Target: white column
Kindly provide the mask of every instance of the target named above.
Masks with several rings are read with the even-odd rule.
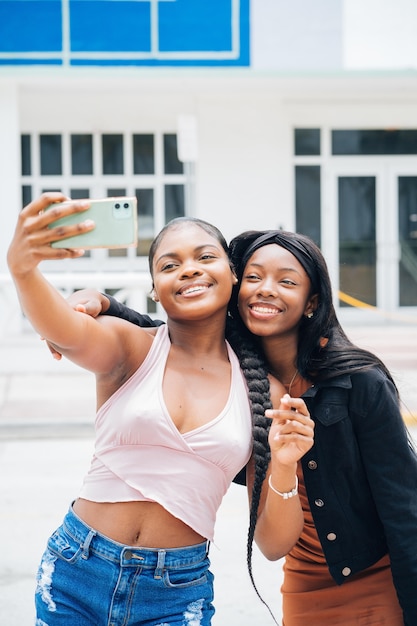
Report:
[[[7,251],[15,226],[18,213],[21,208],[21,193],[19,181],[20,177],[20,145],[18,88],[14,80],[6,79],[0,82],[0,225],[0,323],[1,335],[7,335],[15,325],[20,326],[19,308],[14,289],[10,281],[6,260]]]

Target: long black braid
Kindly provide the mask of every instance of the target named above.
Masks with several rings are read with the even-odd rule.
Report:
[[[270,461],[271,455],[268,438],[271,420],[265,416],[265,411],[272,407],[270,395],[270,388],[267,368],[249,333],[239,320],[233,320],[228,316],[226,328],[226,336],[239,359],[241,369],[245,377],[248,389],[248,394],[251,406],[252,418],[253,446],[254,480],[252,489],[247,542],[247,563],[249,576],[255,591],[260,599],[269,611],[273,619],[277,623],[271,609],[260,594],[254,580],[252,562],[254,536],[262,487]]]

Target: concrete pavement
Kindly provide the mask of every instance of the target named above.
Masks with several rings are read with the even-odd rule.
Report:
[[[36,569],[48,535],[61,521],[71,500],[76,496],[84,474],[88,468],[93,446],[94,377],[66,361],[55,362],[44,345],[31,330],[22,336],[0,338],[0,496],[2,504],[0,511],[0,623],[9,626],[28,626],[33,623],[32,601]],[[233,485],[224,500],[218,516],[215,546],[211,548],[212,567],[216,580],[216,613],[213,626],[248,626],[273,623],[266,608],[261,604],[251,586],[246,567],[247,500],[245,489]],[[413,433],[417,435],[417,324],[408,326],[391,325],[357,326],[346,328],[348,334],[356,343],[377,353],[391,369],[404,400],[404,416]],[[254,547],[254,574],[259,590],[280,621],[280,605],[281,563],[268,563]]]

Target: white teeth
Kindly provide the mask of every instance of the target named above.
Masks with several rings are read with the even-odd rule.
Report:
[[[256,307],[252,307],[252,310],[259,313],[264,314],[273,314],[277,313],[277,309],[257,306]]]
[[[183,295],[205,290],[207,288],[204,286],[195,286],[184,290],[184,291],[181,292],[182,294]]]

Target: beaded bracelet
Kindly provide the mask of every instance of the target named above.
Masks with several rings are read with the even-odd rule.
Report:
[[[287,492],[281,492],[276,489],[272,484],[272,477],[270,474],[268,482],[269,486],[273,492],[282,497],[284,500],[289,499],[297,495],[298,493],[298,476],[296,476],[296,482],[295,486],[291,491]]]

